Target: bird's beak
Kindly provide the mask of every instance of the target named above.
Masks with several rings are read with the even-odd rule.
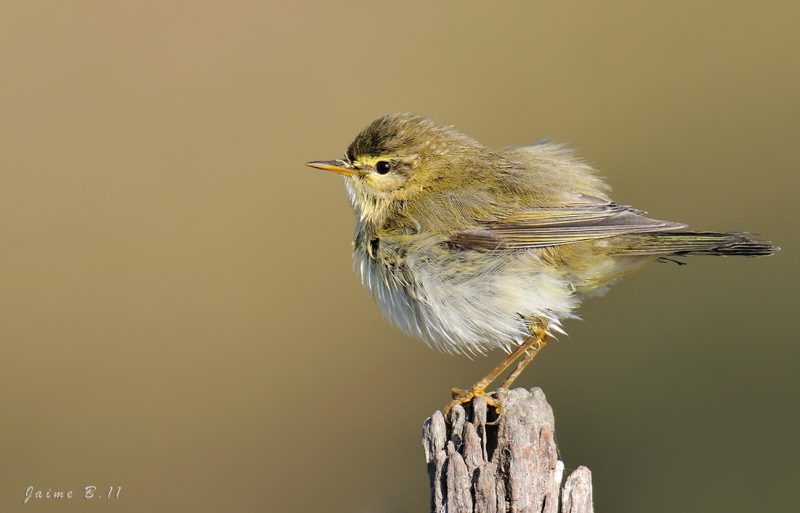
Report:
[[[357,174],[357,171],[348,163],[342,160],[334,160],[330,161],[313,161],[306,164],[311,167],[323,170],[330,171],[346,176],[353,176]]]

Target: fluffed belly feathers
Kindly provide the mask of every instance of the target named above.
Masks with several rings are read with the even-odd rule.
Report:
[[[551,331],[562,332],[560,321],[573,316],[582,299],[580,278],[545,262],[538,251],[484,252],[453,250],[433,240],[399,251],[397,247],[372,239],[371,245],[355,246],[354,263],[363,283],[374,296],[384,316],[408,335],[416,336],[432,347],[449,353],[466,354],[482,354],[489,350],[499,348],[508,351],[526,340],[530,335],[531,322],[538,318],[546,320]],[[608,275],[612,269],[595,269],[588,272],[592,275]],[[596,265],[610,267],[615,264],[607,258]],[[602,292],[606,287],[593,287],[593,293]]]

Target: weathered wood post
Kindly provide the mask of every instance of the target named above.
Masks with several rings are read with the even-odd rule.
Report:
[[[430,480],[432,513],[593,513],[591,473],[587,467],[578,467],[562,482],[565,465],[559,460],[554,435],[554,416],[542,390],[538,388],[527,390],[519,388],[511,390],[500,389],[497,393],[505,411],[497,417],[482,398],[474,399],[467,409],[457,405],[451,412],[449,422],[439,410],[425,421],[422,436]]]

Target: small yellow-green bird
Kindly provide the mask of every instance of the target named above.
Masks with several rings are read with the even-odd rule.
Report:
[[[308,162],[308,166],[343,174],[346,191],[356,217],[354,256],[363,284],[372,292],[385,316],[409,335],[417,336],[433,347],[450,353],[479,354],[499,347],[510,355],[470,389],[453,391],[453,400],[447,408],[483,395],[490,404],[497,404],[485,390],[516,362],[517,366],[500,385],[507,388],[556,331],[562,333],[561,321],[572,317],[584,298],[603,294],[614,281],[654,260],[693,255],[769,256],[780,248],[740,233],[686,231],[684,224],[647,218],[644,212],[610,200],[609,189],[593,169],[564,146],[550,143],[494,150],[449,127],[436,125],[428,118],[411,114],[389,114],[370,123],[352,142],[341,160]]]

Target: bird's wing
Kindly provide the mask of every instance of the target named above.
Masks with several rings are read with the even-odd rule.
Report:
[[[549,247],[611,237],[626,234],[646,232],[656,232],[685,228],[683,224],[647,218],[644,213],[631,207],[584,196],[579,203],[553,207],[541,207],[522,210],[493,221],[482,222],[474,228],[456,232],[450,238],[451,243],[461,248],[482,250],[503,249],[524,249]]]

